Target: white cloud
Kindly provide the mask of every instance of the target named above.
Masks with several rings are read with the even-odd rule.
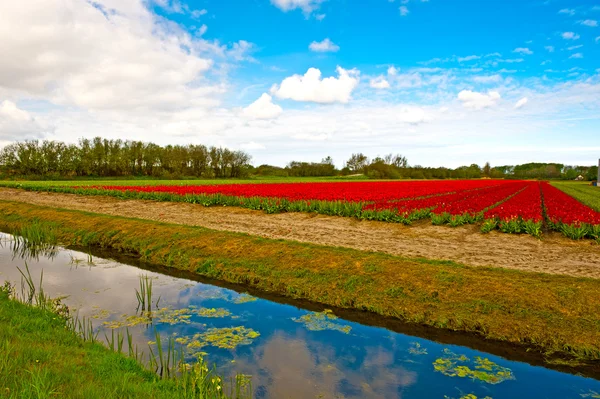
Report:
[[[340,47],[334,43],[328,38],[327,38],[320,42],[313,41],[309,46],[309,49],[314,52],[336,52],[340,50]]]
[[[571,16],[575,15],[575,11],[574,9],[570,9],[566,8],[559,10],[560,15],[561,14],[566,14]]]
[[[458,62],[463,62],[480,59],[482,57],[475,55],[471,55],[469,56],[463,57],[459,57],[457,58]]]
[[[496,83],[502,80],[501,76],[497,74],[493,75],[485,76],[476,76],[472,79],[476,82],[481,83]]]
[[[515,109],[519,109],[526,105],[528,103],[528,99],[529,98],[525,97],[517,101],[514,107]]]
[[[458,99],[462,102],[464,107],[470,109],[479,110],[490,107],[496,105],[497,101],[501,98],[500,94],[496,91],[490,91],[486,94],[472,91],[468,90],[462,90],[458,95]]]
[[[203,10],[193,10],[191,13],[192,18],[197,19],[204,15],[205,15],[209,12],[205,9],[201,9]]]
[[[317,14],[316,16],[315,14],[315,19],[319,21],[323,21],[325,19],[326,15],[327,14]]]
[[[389,82],[388,82],[384,76],[380,76],[370,80],[370,86],[371,88],[380,89],[388,89],[390,86]]]
[[[303,75],[294,75],[283,80],[280,85],[274,85],[270,92],[280,98],[301,101],[321,103],[347,103],[351,98],[352,91],[356,88],[359,82],[359,71],[355,70],[346,70],[338,66],[336,70],[339,76],[335,77],[321,78],[321,71],[315,68],[311,68]]]
[[[256,46],[252,43],[248,42],[244,40],[240,40],[240,41],[233,43],[231,49],[227,50],[226,53],[228,56],[237,61],[246,61],[257,62],[250,54],[255,51]]]
[[[530,55],[533,54],[533,50],[532,52],[529,48],[518,47],[520,48],[516,48],[512,51],[515,53]]]
[[[574,54],[573,54],[568,58],[573,59],[579,59],[584,58],[582,53],[576,53]]]
[[[561,36],[562,36],[563,39],[570,40],[576,40],[580,38],[581,37],[577,34],[573,32],[563,32]]]
[[[398,121],[402,122],[415,125],[428,121],[430,119],[427,115],[424,109],[419,107],[401,107],[397,112]]]
[[[404,6],[400,6],[399,9],[401,17],[402,16],[406,16],[408,15],[410,11],[409,11],[408,7]]]
[[[319,8],[320,4],[323,0],[271,0],[271,3],[285,12],[297,9],[301,9],[304,13],[310,13],[315,10]]]
[[[587,20],[578,21],[579,23],[579,24],[590,27],[597,27],[598,25],[598,21],[589,19],[585,19]]]
[[[574,45],[576,46],[571,46],[566,49],[569,50],[569,51],[583,47],[583,45]]]
[[[597,43],[600,42],[600,36],[599,36],[595,38],[595,42]]]
[[[0,103],[0,141],[8,140],[6,141],[40,138],[43,130],[39,123],[26,111],[21,109],[13,102],[8,100],[5,100]]]
[[[141,0],[124,2],[113,0],[98,0],[92,4],[77,0],[30,0],[16,7],[10,2],[0,2],[0,36],[6,38],[0,41],[0,87],[58,104],[97,110],[155,110],[164,111],[182,107],[215,105],[218,101],[217,95],[223,88],[208,84],[201,78],[215,65],[213,57],[225,57],[224,48],[201,39],[195,39],[175,25],[167,23],[149,11]]]
[[[555,51],[555,50],[554,46],[546,46],[544,47],[548,52],[552,52],[551,53]]]
[[[390,66],[387,71],[387,74],[391,76],[397,75],[399,71],[400,70],[394,67],[395,66]]]
[[[282,107],[272,102],[272,98],[268,93],[263,93],[261,97],[247,107],[243,109],[242,114],[246,117],[252,119],[272,119],[278,117],[283,111]]]

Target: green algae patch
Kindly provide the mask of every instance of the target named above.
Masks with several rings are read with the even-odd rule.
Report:
[[[412,342],[409,347],[408,352],[413,355],[424,355],[428,354],[428,353],[427,349],[422,347],[420,343],[416,342]]]
[[[255,300],[259,299],[246,293],[240,295],[231,301],[234,303],[237,304],[242,304],[257,301]]]
[[[222,318],[227,317],[231,315],[231,313],[229,310],[222,308],[201,308],[194,312],[201,317],[214,318]]]
[[[445,357],[437,358],[433,364],[435,371],[440,372],[444,375],[451,377],[468,378],[491,384],[498,384],[505,381],[515,379],[510,369],[500,366],[486,358],[476,357],[473,363],[469,358],[464,355],[458,355],[445,348],[444,350]]]
[[[242,326],[236,326],[238,327],[215,328],[211,328],[204,332],[196,334],[192,337],[183,337],[176,339],[176,342],[186,346],[190,350],[200,349],[206,346],[210,346],[227,349],[234,349],[238,346],[243,345],[248,345],[252,344],[254,340],[260,336],[260,333],[250,328]]]
[[[491,399],[493,398],[488,396],[479,398],[479,397],[473,394],[466,394],[468,395],[461,396],[460,399]],[[445,395],[444,398],[447,399],[453,399],[450,397]]]
[[[335,331],[339,331],[346,334],[349,334],[351,330],[351,326],[344,326],[333,321],[338,319],[331,310],[327,309],[322,312],[312,312],[297,318],[292,318],[295,322],[302,323],[309,331],[323,331],[328,330]]]

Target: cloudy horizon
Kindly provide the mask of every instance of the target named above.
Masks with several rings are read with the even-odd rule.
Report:
[[[595,165],[600,155],[598,132],[600,125],[600,4],[587,1],[496,0],[475,5],[467,0],[372,0],[367,8],[342,0],[257,0],[249,2],[205,0],[27,0],[0,4],[0,55],[0,146],[22,139],[47,139],[74,143],[80,138],[97,136],[155,142],[159,144],[207,144],[245,150],[253,156],[253,163],[283,166],[292,160],[317,161],[330,155],[339,167],[356,151],[372,157],[401,152],[412,165],[454,167],[471,163],[499,165],[535,162]]]

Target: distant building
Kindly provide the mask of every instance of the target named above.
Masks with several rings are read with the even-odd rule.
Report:
[[[577,181],[583,181],[584,179],[585,178],[581,175],[578,176],[574,179]]]

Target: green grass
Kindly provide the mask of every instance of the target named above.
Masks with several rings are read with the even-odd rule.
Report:
[[[135,256],[145,261],[168,266],[227,282],[237,283],[295,298],[305,299],[331,306],[363,310],[413,323],[451,330],[473,333],[487,338],[521,345],[551,355],[566,355],[585,360],[600,360],[600,280],[508,270],[499,268],[470,267],[454,262],[404,258],[385,254],[255,237],[244,234],[178,225],[0,201],[0,229],[13,232],[33,223],[57,238],[60,243],[108,248]]]
[[[112,351],[98,343],[84,342],[74,331],[69,328],[66,319],[49,310],[27,305],[9,298],[7,291],[0,288],[0,398],[20,399],[67,398],[96,399],[146,398],[224,398],[224,394],[216,395],[195,395],[183,389],[182,381],[159,379],[156,374],[147,370],[134,359]]]
[[[600,212],[600,187],[591,186],[589,182],[561,181],[552,181],[551,184],[557,188],[595,210]]]

